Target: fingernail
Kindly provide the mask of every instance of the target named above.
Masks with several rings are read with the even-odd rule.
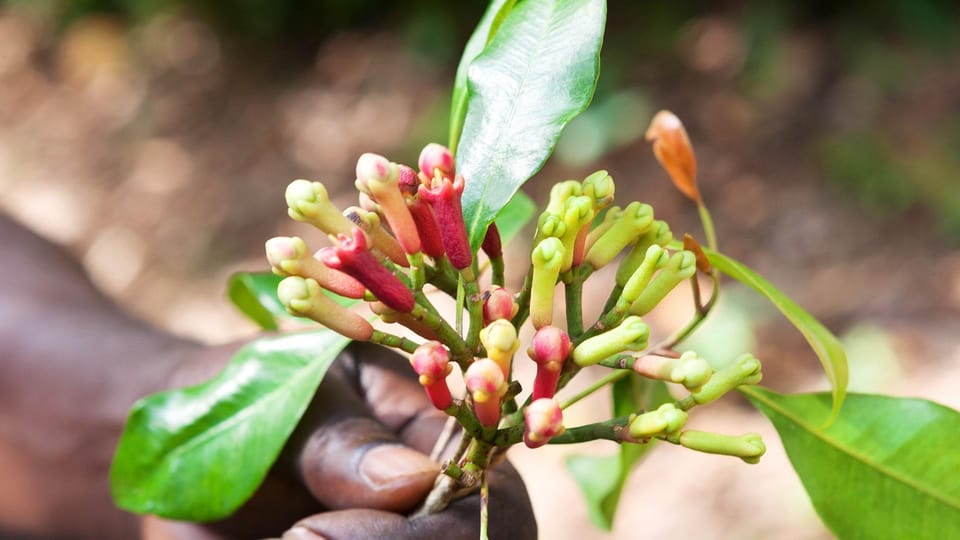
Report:
[[[302,526],[295,526],[284,533],[284,534],[281,540],[327,540],[326,537],[314,532],[307,528]]]
[[[421,453],[403,446],[390,444],[377,446],[368,451],[363,457],[359,466],[360,475],[369,486],[375,489],[387,489],[394,488],[423,476],[432,477],[439,473],[439,465]]]

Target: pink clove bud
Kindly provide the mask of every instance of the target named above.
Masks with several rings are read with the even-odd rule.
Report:
[[[358,280],[370,290],[377,299],[389,307],[398,311],[407,313],[413,310],[414,304],[413,294],[395,275],[377,261],[375,257],[369,252],[367,235],[357,227],[353,228],[352,237],[339,235],[333,248],[324,248],[318,252],[319,259],[329,267],[345,272]]]
[[[447,178],[453,178],[456,174],[454,158],[450,150],[445,146],[435,143],[430,143],[423,148],[418,160],[418,164],[423,175],[428,178],[432,178],[436,175],[436,171],[440,171],[440,176]]]
[[[410,360],[413,370],[419,375],[419,382],[424,388],[430,400],[437,409],[444,410],[452,404],[452,397],[445,378],[452,371],[449,362],[449,353],[439,341],[429,341],[417,347]]]
[[[474,404],[474,409],[478,420],[484,427],[496,427],[500,418],[501,400],[508,389],[500,366],[491,359],[484,358],[474,361],[468,368],[464,376],[466,388],[471,394]]]
[[[377,154],[365,153],[359,158],[356,169],[358,184],[362,184],[379,205],[380,211],[387,221],[396,238],[406,253],[411,254],[418,253],[421,248],[418,231],[399,187],[399,168],[396,164]]]
[[[291,276],[282,280],[278,286],[277,293],[279,300],[292,315],[309,318],[349,338],[360,341],[369,340],[373,332],[371,324],[361,316],[348,310],[323,293],[319,284],[314,279]]]
[[[320,286],[335,293],[351,298],[363,298],[366,289],[359,281],[344,273],[325,266],[313,256],[308,254],[305,242],[300,237],[274,237],[267,241],[265,245],[267,257],[273,268],[274,273],[284,277],[295,275],[316,280]]]
[[[431,205],[438,224],[443,224],[440,228],[440,235],[444,250],[452,265],[459,270],[463,270],[471,265],[473,257],[462,213],[461,198],[464,187],[464,181],[461,175],[452,180],[438,175],[433,177],[430,185],[420,185],[418,189],[419,196]]]
[[[515,316],[519,308],[512,295],[504,288],[497,286],[493,286],[482,294],[483,304],[483,325],[486,326],[495,320],[500,319],[505,319],[510,320]]]
[[[555,393],[560,373],[564,363],[572,351],[572,343],[567,333],[561,329],[553,326],[544,326],[535,333],[528,354],[533,361],[537,363],[537,372],[532,393],[532,399],[551,398]]]
[[[552,438],[560,434],[564,431],[562,411],[558,402],[551,398],[536,399],[524,409],[525,426],[524,441],[527,447],[536,448],[544,445]]]

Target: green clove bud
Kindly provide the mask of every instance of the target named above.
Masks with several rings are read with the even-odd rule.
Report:
[[[677,432],[683,428],[688,418],[688,414],[671,403],[665,403],[655,410],[638,415],[630,422],[629,431],[630,436],[637,439],[669,435]]]
[[[559,276],[561,266],[565,253],[565,249],[560,239],[553,237],[547,237],[538,243],[531,253],[531,260],[533,268],[529,309],[533,326],[538,329],[552,324],[555,285]]]
[[[708,453],[738,457],[748,464],[756,464],[765,452],[766,448],[760,435],[756,433],[749,433],[738,436],[734,436],[690,430],[680,433],[679,442],[684,447],[703,452]]]
[[[612,204],[614,199],[615,189],[614,179],[610,176],[606,170],[598,170],[585,178],[582,183],[582,195],[590,198],[593,206],[594,212],[596,213]]]
[[[548,213],[559,215],[563,215],[564,206],[568,198],[582,195],[582,188],[580,182],[575,180],[566,180],[555,184],[551,189],[548,205],[545,210]]]
[[[603,267],[614,259],[623,248],[637,240],[639,236],[647,230],[653,224],[653,210],[651,206],[637,202],[633,202],[625,208],[618,218],[588,249],[586,259],[595,269]]]
[[[573,356],[575,362],[581,366],[593,365],[610,356],[626,350],[641,350],[647,347],[649,335],[649,329],[639,316],[629,316],[616,327],[604,333],[586,340],[581,343],[574,349]]]
[[[696,259],[693,253],[686,251],[682,251],[674,254],[660,271],[644,289],[640,295],[630,307],[630,313],[636,315],[644,315],[648,313],[660,303],[666,295],[682,282],[695,274],[696,270]]]
[[[319,284],[314,280],[309,278],[305,279],[298,276],[291,276],[282,280],[278,286],[277,292],[279,300],[292,315],[309,318],[351,339],[362,341],[369,340],[373,333],[373,329],[369,322],[359,315],[348,310],[323,293]]]
[[[649,247],[653,245],[658,245],[664,248],[672,241],[673,237],[668,224],[664,221],[659,220],[655,220],[648,231],[643,233],[619,265],[616,276],[616,284],[622,288],[633,273],[643,260]]]
[[[713,374],[709,381],[705,383],[699,392],[692,393],[689,397],[696,405],[702,405],[714,401],[739,386],[757,384],[762,380],[761,362],[751,354],[747,353],[739,357],[729,365]]]
[[[700,391],[702,387],[713,375],[714,371],[708,362],[692,351],[687,351],[678,358],[672,358],[655,355],[646,355],[637,359],[633,364],[633,370],[639,374],[649,378],[680,384],[692,392]]]

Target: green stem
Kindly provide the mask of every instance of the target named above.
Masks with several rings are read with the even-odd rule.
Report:
[[[455,418],[459,424],[463,427],[465,435],[474,438],[481,437],[484,433],[484,428],[479,422],[473,412],[465,401],[456,401],[444,410],[445,413]],[[456,458],[461,457],[457,454]]]
[[[516,299],[518,307],[517,313],[511,321],[515,328],[519,329],[526,320],[529,314],[529,305],[532,285],[533,269],[532,264],[526,275],[524,283]]]
[[[458,276],[447,258],[444,256],[435,261],[436,267],[427,266],[427,281],[435,286],[451,297],[455,297],[456,295]]]
[[[620,297],[623,290],[623,286],[615,285],[611,291],[608,297],[602,310],[602,313],[606,313],[612,310],[616,305]]]
[[[421,321],[434,331],[439,339],[452,350],[451,351],[461,366],[465,366],[467,359],[470,355],[466,345],[458,333],[441,317],[430,309],[426,307],[418,301],[411,312],[412,316]]]
[[[717,251],[717,242],[712,218],[710,213],[705,204],[701,200],[698,204],[698,211],[707,241],[709,248],[714,251]]]
[[[480,540],[488,540],[489,503],[489,497],[488,476],[485,470],[481,474],[481,481],[480,498],[481,502],[480,517]]]
[[[397,348],[411,354],[419,347],[419,344],[407,338],[384,332],[375,329],[370,339],[371,342],[388,347]]]
[[[410,273],[411,285],[414,291],[418,291],[421,290],[425,281],[425,264],[423,254],[420,252],[412,254],[408,254],[408,260],[410,264]]]
[[[502,255],[501,256],[492,258],[490,260],[492,274],[491,279],[492,284],[498,286],[503,287],[505,282],[504,271],[504,261]]]
[[[602,377],[567,400],[561,404],[561,409],[565,409],[569,407],[607,385],[622,379],[629,375],[632,371],[624,370],[619,370],[610,373]]]
[[[479,334],[482,327],[483,303],[478,284],[476,281],[464,281],[464,289],[466,297],[466,304],[470,320],[466,341],[468,349],[472,351],[476,350],[479,343]]]
[[[719,294],[719,279],[715,268],[710,275],[713,285],[711,295],[706,304],[701,305],[697,302],[695,314],[687,324],[682,328],[669,337],[649,349],[652,351],[670,350],[688,337],[699,327],[709,314],[715,304]],[[698,288],[698,284],[694,284],[695,290]],[[695,275],[692,279],[696,279]]]
[[[579,268],[574,268],[570,274],[569,281],[564,280],[564,286],[568,335],[573,339],[583,334],[582,312],[582,287],[583,283],[578,272]]]
[[[566,430],[561,434],[551,439],[548,444],[569,444],[578,443],[601,439],[619,442],[634,442],[630,437],[627,429],[629,424],[629,416],[621,416],[607,421],[570,428]]]
[[[603,422],[584,425],[566,429],[563,433],[552,438],[548,444],[568,444],[586,442],[600,439],[618,442],[638,442],[629,437],[627,429],[630,420],[630,416],[622,416]],[[506,447],[523,441],[524,425],[520,424],[511,428],[499,431],[493,442],[499,447]]]

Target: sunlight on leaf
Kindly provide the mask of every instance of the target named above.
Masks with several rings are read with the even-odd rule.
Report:
[[[830,413],[832,397],[828,393],[784,395],[759,387],[742,387],[741,392],[771,420],[780,435],[789,458],[799,476],[816,510],[828,527],[840,538],[886,538],[939,539],[949,537],[960,531],[960,473],[960,413],[931,401],[851,393],[837,419],[827,429],[819,425],[817,420]]]

